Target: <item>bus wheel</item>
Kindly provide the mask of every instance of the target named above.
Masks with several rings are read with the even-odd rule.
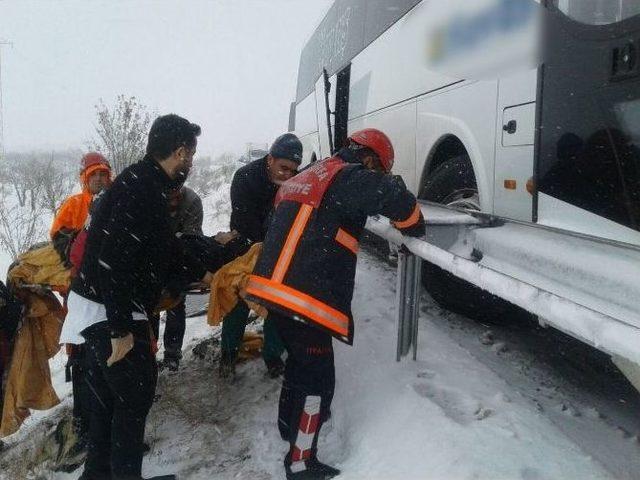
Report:
[[[442,307],[453,312],[458,313],[481,322],[494,324],[505,323],[516,318],[520,318],[525,312],[514,305],[471,284],[428,262],[423,262],[422,280],[426,289],[434,300]],[[470,159],[466,154],[447,161],[442,164],[430,175],[424,188],[422,198],[426,200],[466,209],[480,210],[479,196],[476,181]]]

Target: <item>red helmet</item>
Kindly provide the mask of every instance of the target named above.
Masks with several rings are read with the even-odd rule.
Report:
[[[85,171],[90,167],[96,165],[103,165],[110,169],[112,168],[109,163],[105,157],[101,154],[97,152],[89,152],[82,157],[81,162],[81,172]]]
[[[391,171],[394,161],[394,150],[390,139],[382,131],[372,128],[366,128],[353,133],[348,138],[348,140],[371,149],[377,154],[382,164],[382,166],[387,173]]]

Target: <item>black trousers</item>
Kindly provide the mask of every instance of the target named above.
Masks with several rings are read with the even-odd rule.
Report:
[[[163,343],[165,351],[165,358],[174,358],[178,359],[182,358],[182,349],[186,326],[186,317],[185,300],[166,312],[166,319],[165,328],[163,336]],[[160,316],[158,314],[149,317],[151,322],[156,339],[159,339]]]
[[[278,425],[282,438],[290,442],[290,450],[285,459],[285,464],[315,457],[317,452],[317,442],[320,429],[324,421],[328,418],[335,388],[335,373],[332,337],[327,333],[301,322],[270,311],[269,319],[273,321],[288,353],[279,403]],[[319,401],[319,411],[316,405]]]
[[[143,443],[146,419],[153,402],[157,379],[157,365],[151,351],[149,323],[145,321],[134,321],[130,331],[134,336],[134,347],[124,358],[110,367],[106,367],[106,360],[111,354],[111,340],[106,322],[102,322],[86,329],[82,333],[86,340],[86,381],[92,393],[91,402],[92,409],[89,429],[88,454],[85,464],[85,472],[89,478],[96,477],[110,473],[113,479],[127,479],[140,478],[143,455]]]
[[[71,345],[71,351],[69,357],[69,366],[71,370],[72,393],[73,399],[73,414],[76,432],[82,444],[86,441],[89,428],[91,412],[91,399],[92,395],[88,384],[85,379],[86,371],[86,350],[84,345]]]

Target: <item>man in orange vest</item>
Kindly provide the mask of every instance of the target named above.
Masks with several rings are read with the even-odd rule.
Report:
[[[57,212],[50,230],[50,237],[56,249],[60,254],[63,260],[68,263],[70,246],[75,236],[83,227],[87,218],[91,204],[95,195],[107,188],[111,183],[111,168],[109,162],[102,154],[95,152],[89,152],[82,157],[81,161],[80,180],[82,191],[67,198],[60,207]]]
[[[67,198],[59,208],[50,230],[50,236],[56,249],[65,263],[70,266],[70,256],[71,246],[78,233],[84,227],[94,197],[108,187],[111,183],[111,166],[104,156],[96,152],[89,152],[82,157],[81,161],[80,180],[82,191]],[[83,345],[67,343],[67,352],[69,357],[67,367],[67,380],[72,382],[74,427],[79,439],[78,448],[84,448],[87,433],[89,425],[90,393],[84,378],[82,362],[85,353]]]
[[[391,142],[383,132],[375,129],[366,129],[351,134],[347,145],[334,156],[314,164],[282,185],[275,199],[275,211],[263,244],[263,250],[247,286],[248,298],[266,307],[288,352],[279,406],[278,424],[282,438],[291,444],[284,461],[287,479],[327,479],[339,475],[340,471],[317,460],[317,440],[322,423],[328,418],[335,385],[335,376],[332,337],[352,345],[354,328],[351,307],[359,242],[368,216],[381,214],[388,217],[396,228],[410,236],[424,236],[424,220],[414,195],[409,192],[400,178],[389,175],[393,164],[394,154]]]

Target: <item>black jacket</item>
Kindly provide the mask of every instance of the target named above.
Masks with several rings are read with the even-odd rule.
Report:
[[[100,199],[91,218],[85,250],[79,274],[73,281],[71,289],[80,295],[105,305],[110,328],[115,335],[127,331],[132,321],[132,310],[151,313],[158,303],[162,289],[172,284],[184,285],[202,278],[206,271],[201,263],[186,255],[182,245],[171,228],[166,192],[173,182],[154,159],[146,158],[124,170]]]
[[[240,236],[249,243],[259,242],[263,240],[267,231],[269,215],[273,207],[274,199],[279,187],[270,180],[267,171],[267,156],[246,165],[237,170],[233,178],[230,192],[232,208],[230,223],[230,228],[239,232]]]
[[[173,231],[191,235],[203,235],[202,227],[203,223],[203,206],[202,201],[196,192],[187,186],[183,186],[180,194],[181,196],[177,207],[174,212],[170,210],[170,221]]]
[[[353,340],[353,320],[351,310],[358,246],[368,216],[380,214],[389,218],[399,230],[408,235],[424,236],[424,222],[415,198],[399,178],[368,170],[353,158],[349,150],[343,148],[336,157],[318,162],[283,185],[278,196],[278,203],[263,244],[263,249],[247,288],[250,298],[265,306],[323,329],[340,340],[351,344]],[[319,204],[313,205],[312,201],[295,201],[286,191],[306,192],[304,187],[325,181],[331,163],[341,169],[330,182]]]
[[[0,334],[4,333],[6,339],[10,341],[13,337],[18,327],[22,314],[23,305],[18,301],[1,280],[0,283]]]

